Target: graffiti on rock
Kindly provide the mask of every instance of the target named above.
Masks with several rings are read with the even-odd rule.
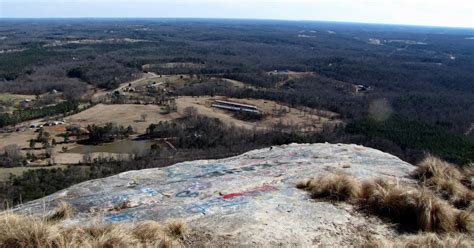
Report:
[[[200,194],[197,192],[193,192],[189,190],[183,190],[185,191],[181,191],[175,194],[176,197],[196,197]]]
[[[113,214],[112,214],[105,216],[105,222],[109,223],[118,222],[132,221],[134,219],[127,213],[115,213]]]

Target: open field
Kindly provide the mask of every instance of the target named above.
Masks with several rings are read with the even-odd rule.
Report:
[[[72,124],[78,124],[84,127],[91,124],[102,125],[110,122],[127,127],[127,126],[131,125],[136,133],[144,133],[149,125],[161,121],[171,120],[179,117],[179,114],[173,113],[165,115],[160,113],[162,111],[160,106],[154,105],[145,105],[123,104],[109,105],[99,104],[80,113],[65,118],[66,122]],[[142,113],[147,115],[146,121],[142,121]]]
[[[28,147],[28,141],[36,136],[34,130],[30,129],[26,129],[26,130],[18,132],[10,133],[0,133],[0,149],[7,145],[13,144],[17,144],[21,147]]]
[[[178,112],[182,111],[187,107],[195,107],[198,111],[199,114],[220,119],[222,121],[227,124],[231,124],[249,129],[256,128],[260,129],[271,128],[274,124],[281,123],[285,125],[295,125],[302,131],[320,131],[325,123],[334,125],[344,123],[340,120],[338,120],[338,114],[334,112],[310,109],[302,110],[285,106],[273,101],[257,99],[241,99],[225,98],[229,101],[233,101],[246,104],[255,105],[265,114],[264,120],[253,122],[244,121],[235,118],[231,112],[210,107],[213,99],[226,99],[223,97],[209,97],[180,97],[176,100],[178,107]],[[278,112],[282,109],[287,110],[280,113]]]
[[[16,94],[4,93],[0,93],[0,101],[19,101],[23,99],[35,99],[35,96],[33,95],[26,95]]]
[[[0,93],[0,113],[3,112],[9,112],[13,111],[17,109],[21,100],[27,99],[32,100],[36,98],[34,95],[26,95],[16,94],[4,93]]]

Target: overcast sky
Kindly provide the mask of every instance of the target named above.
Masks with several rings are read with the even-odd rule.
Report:
[[[0,17],[6,18],[65,17],[159,17],[234,18],[269,19],[341,21],[352,22],[382,23],[420,25],[464,27],[474,28],[474,0],[127,0],[0,0]]]

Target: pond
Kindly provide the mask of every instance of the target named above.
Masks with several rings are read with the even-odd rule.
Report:
[[[73,148],[67,151],[69,153],[78,153],[83,154],[99,152],[109,153],[132,154],[137,154],[141,156],[149,154],[152,145],[158,143],[153,140],[135,140],[128,139],[110,143],[95,145],[86,145]]]

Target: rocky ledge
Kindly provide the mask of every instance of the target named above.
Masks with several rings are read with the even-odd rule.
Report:
[[[393,228],[376,218],[361,214],[348,204],[311,200],[305,192],[295,188],[296,183],[307,178],[330,172],[342,172],[351,174],[359,178],[380,177],[394,177],[403,180],[415,167],[392,155],[373,149],[351,144],[329,144],[294,144],[251,151],[235,157],[217,160],[203,160],[186,162],[163,168],[130,171],[106,178],[84,182],[43,198],[17,207],[15,211],[23,213],[43,213],[53,208],[61,201],[69,202],[77,213],[74,218],[67,221],[73,223],[86,223],[98,221],[111,222],[131,222],[145,220],[165,221],[171,219],[179,219],[186,223],[192,233],[187,241],[191,246],[249,246],[256,247],[329,245],[333,246],[347,246],[361,244],[370,236],[386,237],[395,235]]]

